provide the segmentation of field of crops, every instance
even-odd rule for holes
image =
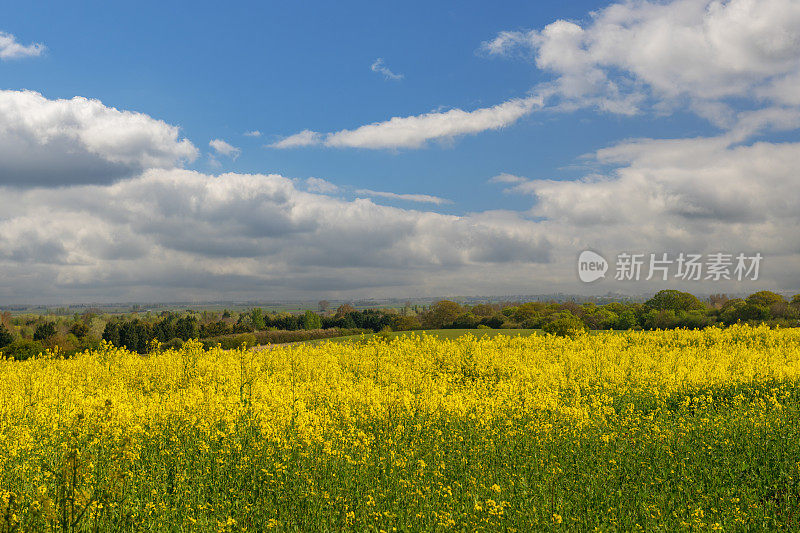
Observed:
[[[692,530],[757,531],[800,530],[800,331],[735,326],[725,330],[646,332],[586,335],[572,339],[543,335],[445,339],[410,335],[361,343],[304,345],[260,351],[204,349],[197,343],[143,357],[110,347],[66,360],[51,356],[23,362],[0,361],[0,531],[160,531],[363,530],[652,531]]]
[[[417,336],[422,335],[435,338],[441,340],[455,340],[466,335],[470,335],[478,339],[489,338],[499,336],[508,336],[512,337],[533,335],[542,333],[542,329],[487,329],[443,329],[424,331],[405,331],[370,333],[366,334],[341,336],[328,339],[317,339],[303,342],[314,345],[323,343],[328,340],[339,343],[358,342],[370,342],[373,337],[378,337],[386,341],[390,341],[398,337]]]

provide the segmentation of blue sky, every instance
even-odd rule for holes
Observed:
[[[791,221],[792,204],[769,220],[763,217],[767,189],[783,200],[797,178],[770,167],[766,160],[792,159],[798,141],[800,30],[797,3],[790,0],[674,0],[670,2],[487,2],[189,3],[17,3],[6,8],[0,32],[16,47],[0,60],[6,112],[0,99],[0,154],[29,153],[0,165],[0,189],[21,208],[0,218],[6,230],[0,298],[17,299],[217,298],[259,292],[284,296],[525,293],[549,290],[657,290],[657,285],[578,284],[572,263],[582,248],[601,250],[610,257],[623,250],[662,252],[765,249],[775,270],[762,282],[786,290],[799,287],[797,277],[777,274],[796,262],[797,240],[774,229]],[[226,255],[224,246],[185,245],[191,239],[101,217],[95,210],[42,203],[56,189],[69,196],[138,194],[148,179],[169,183],[175,201],[214,197],[214,186],[238,187],[228,211],[203,215],[190,208],[178,219],[170,211],[152,213],[168,227],[211,224],[215,216],[229,224],[220,240],[252,239]],[[82,237],[26,227],[36,210],[63,211],[64,220],[106,228],[101,235]],[[260,199],[253,208],[288,222],[260,233],[238,204],[272,186],[288,188],[280,196]],[[380,228],[387,219],[398,232],[334,230],[340,222],[318,218],[313,230],[297,214],[317,210],[353,214],[351,223]],[[326,259],[309,250],[287,258],[299,234],[314,251],[327,230],[344,237]],[[370,254],[359,248],[381,242],[408,262],[399,273],[396,259],[348,260]],[[752,176],[731,176],[732,161],[758,161],[767,158]],[[123,234],[132,240],[124,254],[102,252]],[[97,101],[88,119],[74,97]],[[289,148],[280,146],[302,132],[312,132]],[[697,283],[688,287],[716,292],[723,287]],[[490,181],[500,173],[516,176],[516,181]],[[142,191],[140,201],[165,202]],[[32,128],[21,135],[13,120]]]
[[[618,117],[588,112],[528,117],[505,129],[412,150],[314,149],[276,150],[263,147],[270,142],[308,128],[321,131],[335,131],[402,116],[453,108],[472,110],[526,95],[533,86],[552,77],[531,67],[530,61],[490,57],[480,51],[480,45],[503,30],[540,28],[559,18],[582,20],[605,2],[513,2],[498,6],[480,2],[405,2],[399,5],[378,2],[308,3],[234,3],[225,7],[208,2],[166,6],[161,2],[123,3],[91,2],[76,4],[14,5],[3,23],[22,41],[45,42],[48,50],[41,59],[1,64],[5,89],[32,89],[50,98],[92,97],[116,108],[137,111],[181,127],[181,133],[206,152],[210,140],[220,138],[243,150],[238,159],[217,158],[222,168],[209,166],[207,158],[200,158],[188,167],[206,171],[274,172],[293,177],[319,177],[348,188],[437,195],[453,201],[440,209],[452,213],[501,208],[523,209],[529,201],[507,194],[486,180],[503,172],[534,178],[580,177],[580,156],[626,137],[709,133],[711,126],[691,115],[654,120],[650,117]],[[369,68],[378,57],[404,78],[390,81]],[[246,137],[245,131],[261,131],[262,137]]]

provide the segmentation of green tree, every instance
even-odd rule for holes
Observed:
[[[723,307],[720,312],[720,320],[724,323],[729,325],[741,321],[761,321],[769,319],[770,315],[769,309],[762,305],[737,298],[728,301]]]
[[[749,304],[769,309],[772,305],[777,304],[784,303],[787,301],[780,295],[771,291],[759,291],[747,297],[745,301]]]
[[[356,311],[352,305],[346,303],[341,305],[337,309],[335,313],[335,318],[340,319],[345,317],[351,313]]]
[[[723,304],[719,316],[720,321],[727,325],[731,325],[742,319],[742,310],[748,305],[742,298],[732,298]]]
[[[618,320],[618,315],[606,308],[597,308],[583,316],[583,320],[590,329],[602,330],[603,329],[611,329]]]
[[[529,302],[520,305],[515,308],[513,315],[514,320],[520,323],[529,322],[534,322],[538,319],[540,319],[547,306],[544,302]]]
[[[253,308],[251,311],[251,320],[252,326],[255,331],[258,331],[266,329],[266,323],[264,317],[263,310],[260,308]]]
[[[646,308],[661,311],[687,311],[704,309],[705,306],[692,294],[675,290],[661,290],[644,304]]]
[[[194,316],[189,315],[178,319],[175,324],[175,336],[185,341],[193,338],[197,338],[198,325],[197,320]]]
[[[677,321],[676,312],[670,309],[658,310],[653,309],[647,312],[643,317],[644,328],[652,330],[661,329],[670,329],[676,327]]]
[[[476,316],[484,318],[494,316],[497,312],[491,304],[479,304],[472,307],[470,311]]]
[[[469,312],[461,314],[453,320],[452,324],[451,324],[453,328],[462,329],[472,329],[477,327],[480,323],[480,318]]]
[[[442,300],[431,305],[430,309],[422,315],[422,323],[423,327],[433,329],[440,329],[452,324],[455,320],[462,312],[462,308],[458,303],[448,300]]]
[[[40,342],[27,339],[20,339],[5,347],[3,351],[4,355],[12,359],[19,361],[27,360],[32,357],[35,357],[43,352],[44,348]]]
[[[11,344],[14,340],[12,333],[6,328],[4,324],[0,323],[0,349]]]
[[[421,325],[419,321],[416,317],[412,316],[399,315],[392,318],[392,326],[391,326],[394,331],[406,331],[411,330],[418,329]]]
[[[619,314],[613,329],[621,330],[625,330],[634,329],[638,327],[638,320],[635,313],[632,309],[625,309]]]
[[[302,320],[303,324],[303,328],[306,330],[321,329],[322,327],[322,321],[321,317],[317,314],[310,310],[307,310],[304,315]]]
[[[86,337],[89,333],[89,329],[87,325],[82,322],[77,322],[70,328],[70,332],[74,335],[79,339]]]
[[[349,313],[341,318],[341,327],[349,329],[354,329],[358,327],[353,317],[353,313]]]
[[[56,335],[56,328],[55,323],[51,322],[46,322],[40,324],[37,326],[33,336],[33,340],[38,341],[46,340]]]
[[[102,339],[109,342],[115,346],[121,346],[120,341],[120,328],[119,323],[114,321],[110,321],[106,323],[102,336]]]
[[[140,342],[139,335],[139,331],[134,321],[127,321],[122,323],[119,329],[119,340],[120,346],[124,347],[133,352],[138,352]]]

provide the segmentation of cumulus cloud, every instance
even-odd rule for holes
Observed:
[[[330,133],[306,130],[269,145],[275,149],[319,145],[338,148],[417,149],[434,140],[447,140],[463,135],[507,127],[539,107],[568,111],[587,106],[615,114],[634,115],[646,109],[662,114],[683,106],[725,129],[746,128],[753,118],[732,102],[749,99],[751,108],[772,110],[762,117],[782,122],[785,109],[800,108],[800,4],[793,0],[674,0],[666,2],[635,0],[611,5],[592,14],[585,25],[560,19],[537,31],[504,31],[481,46],[490,55],[521,55],[530,57],[540,70],[554,74],[555,78],[532,89],[533,96],[511,100],[498,105],[469,112],[460,109],[400,117]],[[373,69],[382,73],[383,62],[376,62]]]
[[[29,186],[108,182],[138,174],[149,168],[171,168],[196,159],[198,152],[191,142],[180,137],[178,128],[144,114],[119,110],[103,105],[100,101],[77,97],[70,99],[51,100],[34,91],[0,91],[0,185]]]
[[[338,192],[341,189],[336,185],[324,179],[314,177],[310,177],[305,180],[307,191],[324,194],[330,194]]]
[[[23,45],[17,42],[16,37],[12,34],[0,31],[0,60],[18,59],[26,57],[34,57],[42,55],[47,48],[41,43],[33,43],[29,45]]]
[[[282,149],[308,146],[320,144],[322,143],[322,134],[308,130],[303,131],[283,139],[268,146],[270,147]]]
[[[654,252],[760,252],[766,256],[768,278],[763,286],[797,289],[800,285],[797,269],[800,264],[800,238],[792,228],[800,222],[800,196],[785,194],[796,186],[797,180],[792,161],[800,155],[800,143],[754,143],[750,145],[731,145],[727,138],[711,138],[664,140],[641,140],[623,143],[597,152],[596,157],[602,163],[619,165],[613,173],[577,181],[534,180],[518,185],[515,192],[534,195],[536,202],[529,215],[540,217],[550,229],[548,234],[556,249],[564,249],[568,243],[574,243],[575,249],[590,248],[609,251],[611,255],[625,251]],[[714,286],[705,286],[705,290],[714,292]]]
[[[270,145],[274,148],[290,148],[302,146],[318,145],[339,148],[395,149],[402,148],[410,149],[423,147],[430,140],[448,140],[459,136],[504,128],[511,125],[521,118],[529,114],[543,102],[538,96],[519,99],[514,99],[492,107],[468,111],[457,109],[406,117],[395,117],[387,121],[365,125],[353,130],[343,130],[333,133],[323,134],[306,130]]]
[[[383,75],[385,79],[390,80],[399,80],[404,78],[404,74],[397,74],[393,72],[386,66],[383,58],[378,58],[371,64],[370,69],[374,72],[379,73]]]
[[[720,123],[733,119],[731,109],[717,105],[736,98],[756,99],[768,105],[797,105],[800,79],[800,6],[795,0],[676,0],[665,2],[636,0],[611,5],[592,14],[589,22],[583,25],[563,20],[555,21],[541,30],[502,32],[481,47],[488,53],[497,55],[530,54],[538,68],[556,74],[555,82],[540,88],[542,94],[561,97],[566,105],[588,105],[619,113],[635,113],[648,102],[662,109],[688,102],[690,108]]]
[[[260,131],[256,130],[252,130],[247,132],[246,133],[245,131],[244,136],[253,137],[259,137],[263,134]]]
[[[380,197],[392,199],[423,203],[429,203],[437,205],[452,203],[452,201],[440,197],[422,194],[400,194],[391,192],[377,191],[366,189],[356,189],[356,194],[374,197]]]
[[[493,264],[534,264],[548,261],[549,244],[530,222],[513,215],[454,216],[383,206],[364,198],[349,201],[298,190],[294,181],[277,175],[226,174],[213,176],[178,169],[146,171],[142,176],[107,185],[78,186],[66,189],[1,189],[0,198],[0,299],[80,295],[86,298],[185,298],[189,295],[252,294],[260,289],[284,296],[302,294],[302,290],[369,290],[411,286],[463,272],[467,274]]]
[[[235,159],[241,154],[241,149],[234,146],[223,140],[219,139],[214,139],[209,142],[210,148],[219,155],[223,155]]]
[[[598,151],[593,157],[616,170],[576,181],[534,179],[514,184],[517,194],[530,194],[532,207],[528,212],[488,211],[455,216],[428,211],[390,207],[362,197],[350,201],[311,191],[327,189],[322,180],[292,180],[276,175],[225,174],[214,176],[183,170],[149,170],[141,176],[106,185],[85,185],[60,190],[0,188],[0,298],[18,300],[44,294],[86,299],[217,298],[262,292],[273,297],[325,294],[367,295],[540,293],[558,291],[652,291],[662,287],[653,283],[640,285],[606,280],[590,287],[579,284],[574,273],[576,255],[586,247],[599,251],[612,261],[619,252],[656,253],[760,252],[765,256],[760,282],[748,284],[668,281],[662,285],[697,292],[743,292],[760,288],[797,289],[800,285],[800,238],[795,230],[800,221],[800,196],[788,194],[796,185],[796,162],[800,157],[800,142],[733,144],[724,136],[710,138],[630,141]]]

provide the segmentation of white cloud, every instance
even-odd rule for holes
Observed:
[[[530,212],[488,211],[457,216],[384,206],[367,199],[346,200],[308,191],[323,180],[294,181],[280,176],[228,174],[214,176],[183,170],[149,170],[141,176],[106,185],[90,185],[59,189],[0,188],[0,299],[20,301],[36,297],[100,300],[215,298],[261,294],[274,298],[324,295],[507,294],[621,290],[632,292],[654,291],[663,286],[652,283],[638,285],[607,280],[590,287],[579,284],[574,273],[576,255],[584,248],[596,249],[612,260],[618,252],[761,252],[765,257],[761,281],[754,285],[668,282],[662,285],[701,293],[800,288],[800,237],[794,229],[800,224],[800,196],[786,193],[797,187],[796,162],[800,157],[800,143],[733,144],[724,137],[627,142],[598,151],[594,157],[617,170],[578,181],[532,180],[516,184],[517,193],[533,195]]]
[[[236,160],[241,153],[241,149],[233,146],[225,141],[220,139],[214,139],[209,142],[210,149],[211,147],[217,154],[226,156],[231,157]]]
[[[792,162],[800,155],[800,143],[757,143],[746,146],[733,146],[724,138],[633,141],[598,151],[597,158],[603,163],[621,165],[613,174],[576,181],[533,180],[516,186],[516,192],[533,194],[537,200],[530,214],[553,222],[550,235],[554,242],[569,242],[578,239],[586,245],[617,252],[628,249],[647,251],[760,251],[771,257],[792,255],[796,261],[800,249],[800,239],[792,229],[800,220],[800,196],[785,194],[796,186],[797,181]],[[776,275],[800,288],[800,280],[795,273],[788,272]]]
[[[338,192],[341,189],[336,185],[324,179],[314,177],[310,177],[305,180],[307,191],[322,194],[330,194]]]
[[[275,297],[341,291],[362,291],[373,294],[394,287],[402,291],[430,283],[434,291],[438,281],[462,274],[468,278],[489,265],[534,264],[548,260],[548,244],[532,223],[510,213],[457,216],[383,206],[366,199],[348,201],[298,190],[292,180],[276,175],[227,174],[212,176],[184,170],[149,170],[141,176],[107,185],[78,186],[65,189],[0,189],[0,295],[2,299],[60,298],[109,300],[147,298],[165,299],[263,294]]]
[[[371,64],[370,69],[374,72],[379,73],[383,75],[385,79],[390,80],[399,80],[404,78],[404,74],[397,74],[391,71],[385,64],[383,58],[378,58]]]
[[[494,39],[485,42],[481,44],[481,50],[491,55],[507,55],[513,51],[521,49],[525,51],[536,47],[540,40],[536,31],[523,32],[519,31],[501,31]]]
[[[359,189],[355,191],[358,194],[373,197],[380,197],[408,201],[422,203],[431,203],[437,205],[448,204],[453,202],[451,201],[440,197],[422,194],[401,194],[390,192],[377,191],[366,189]]]
[[[528,181],[527,178],[522,177],[507,173],[502,173],[493,177],[488,180],[489,183],[514,184],[519,184]]]
[[[51,185],[69,185],[75,183],[101,183],[137,174],[148,168],[171,168],[196,159],[198,151],[189,140],[179,138],[178,128],[144,114],[119,110],[103,105],[100,101],[77,97],[70,99],[49,100],[38,93],[30,91],[0,91],[0,185],[9,184],[18,186]]]
[[[305,130],[301,132],[285,138],[280,141],[273,143],[269,147],[282,149],[316,145],[322,143],[322,137],[319,133],[308,130]]]
[[[246,131],[243,135],[245,136],[252,137],[259,137],[263,134],[260,131],[256,130],[252,130],[247,132]]]
[[[721,121],[720,111],[731,112],[718,104],[734,98],[759,99],[773,105],[797,105],[800,79],[800,4],[795,0],[676,0],[665,2],[637,0],[614,4],[591,14],[591,20],[583,25],[558,19],[543,29],[524,32],[502,32],[493,40],[483,44],[483,50],[491,54],[505,55],[520,51],[532,53],[538,68],[555,73],[557,78],[551,85],[539,87],[543,94],[559,96],[568,105],[589,105],[619,113],[635,113],[649,100],[658,109],[669,108],[688,100],[690,108],[705,116],[715,115]]]
[[[19,58],[40,56],[47,49],[42,43],[34,43],[26,46],[18,43],[14,35],[0,31],[0,60],[19,59]]]
[[[509,126],[530,113],[543,102],[540,97],[530,97],[522,99],[514,99],[492,107],[478,109],[471,112],[455,109],[444,112],[434,112],[408,117],[395,117],[387,121],[362,126],[354,130],[343,130],[333,133],[323,134],[306,130],[270,145],[275,148],[290,148],[302,146],[319,145],[340,148],[393,149],[404,148],[410,149],[423,147],[430,140],[447,140],[464,135],[499,129]]]

